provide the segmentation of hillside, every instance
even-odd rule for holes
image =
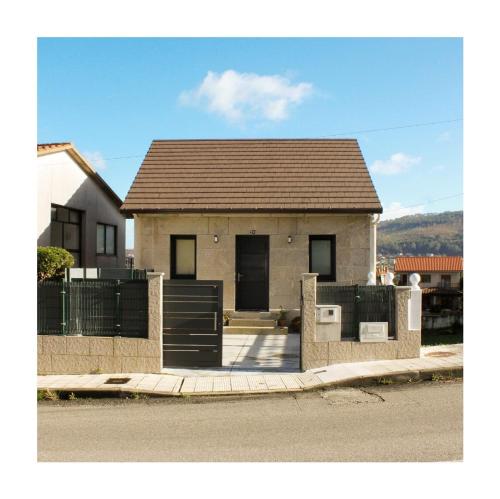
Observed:
[[[406,255],[424,255],[428,254],[456,256],[463,255],[463,212],[459,211],[449,212],[413,215],[381,222],[378,227],[378,254],[384,256],[393,256],[402,253]]]

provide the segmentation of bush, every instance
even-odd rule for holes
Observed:
[[[74,258],[67,250],[57,247],[37,247],[37,277],[39,281],[63,277],[65,269],[74,266]]]

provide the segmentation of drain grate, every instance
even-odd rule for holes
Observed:
[[[131,379],[131,378],[124,377],[122,378],[118,378],[114,377],[116,378],[110,378],[104,383],[107,384],[116,384],[116,385],[120,384],[124,384],[128,383]]]
[[[447,357],[455,355],[453,352],[442,351],[438,351],[436,352],[431,352],[426,354],[425,356],[428,357]]]

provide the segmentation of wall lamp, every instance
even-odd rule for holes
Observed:
[[[213,239],[214,243],[218,243],[219,241],[218,235],[214,235]]]
[[[290,235],[289,234],[287,240],[288,244],[291,244],[293,240],[292,236]]]

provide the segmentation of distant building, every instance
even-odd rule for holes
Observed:
[[[398,285],[409,285],[409,276],[414,273],[420,274],[421,278],[423,322],[424,329],[433,329],[440,328],[444,324],[451,325],[462,322],[463,297],[463,257],[434,256],[432,257],[396,257],[394,269]]]
[[[120,212],[121,200],[110,187],[71,143],[38,144],[37,150],[38,174],[37,246],[53,246],[65,248],[72,254],[75,260],[74,267],[123,267],[125,263],[125,217]]]
[[[420,287],[424,288],[450,288],[459,289],[463,278],[463,258],[458,256],[443,256],[421,257],[399,256],[395,258],[394,271],[400,285],[409,285],[409,276],[413,273],[419,273],[421,277]]]

